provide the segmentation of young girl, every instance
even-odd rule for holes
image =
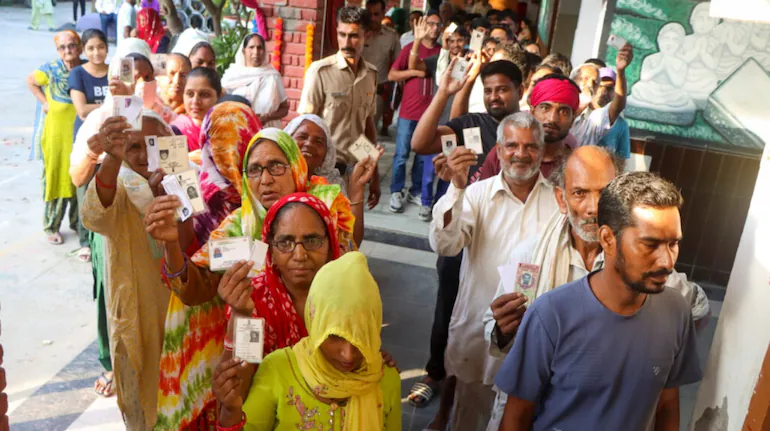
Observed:
[[[70,73],[68,81],[70,95],[77,112],[74,127],[74,135],[77,135],[78,130],[89,113],[96,109],[104,100],[109,90],[108,66],[105,62],[108,52],[108,47],[106,37],[103,32],[97,29],[88,29],[83,34],[84,52],[88,62],[73,69]]]

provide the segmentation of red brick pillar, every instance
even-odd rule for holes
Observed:
[[[4,389],[7,387],[6,375],[4,368],[0,367],[0,431],[9,431],[9,421],[7,416],[8,406],[8,401],[7,394],[4,393]],[[4,352],[1,344],[0,345],[0,366],[3,362],[3,356]],[[0,328],[0,334],[1,332],[1,326]]]
[[[308,24],[313,23],[315,28],[313,55],[313,60],[319,60],[323,30],[324,0],[260,0],[259,4],[266,18],[269,36],[267,44],[267,51],[271,56],[272,61],[274,31],[276,18],[280,17],[283,21],[283,46],[281,56],[281,67],[279,71],[283,77],[283,82],[289,102],[290,114],[283,120],[287,122],[295,117],[301,95],[305,68],[306,34]],[[325,56],[332,53],[324,52]]]

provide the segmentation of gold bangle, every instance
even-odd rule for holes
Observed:
[[[359,205],[364,203],[364,200],[360,200],[362,201],[355,202],[350,204],[351,208],[353,206]]]

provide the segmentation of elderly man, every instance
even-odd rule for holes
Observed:
[[[107,302],[110,345],[114,367],[114,386],[118,396],[118,404],[128,430],[148,430],[154,427],[156,420],[161,348],[163,343],[166,311],[170,297],[161,277],[163,253],[155,242],[148,237],[143,219],[145,211],[154,198],[148,180],[151,174],[147,169],[146,136],[169,136],[173,133],[160,116],[152,111],[143,110],[142,131],[130,131],[130,125],[121,117],[113,117],[106,120],[101,127],[98,139],[106,155],[84,197],[81,213],[85,227],[105,237],[106,276],[109,281],[109,294]]]
[[[478,128],[481,135],[483,158],[495,153],[497,148],[499,123],[503,118],[517,112],[521,88],[521,75],[518,69],[513,63],[506,61],[498,61],[487,66],[481,74],[481,80],[485,89],[485,102],[488,112],[465,114],[451,120],[446,125],[439,125],[439,121],[448,104],[449,99],[463,87],[464,83],[453,79],[450,73],[445,73],[436,95],[427,110],[418,123],[411,145],[417,154],[434,154],[442,152],[441,136],[453,136],[459,145],[465,145],[463,129]],[[439,286],[431,338],[431,353],[426,368],[427,376],[423,381],[415,384],[409,397],[411,402],[418,406],[422,406],[430,400],[437,389],[437,383],[447,377],[444,362],[444,354],[447,343],[449,323],[458,290],[462,256],[439,256],[437,263]],[[449,406],[442,405],[437,417],[448,416]],[[451,383],[444,388],[444,393],[450,395],[441,399],[448,399],[453,392]],[[446,156],[441,154],[437,157],[438,165],[446,164]],[[466,80],[474,82],[478,70],[467,75]],[[473,176],[479,164],[469,169],[469,176]],[[453,67],[456,60],[452,60],[449,67]],[[440,176],[441,168],[435,169]]]
[[[634,171],[613,179],[600,193],[596,223],[586,223],[582,234],[570,223],[573,232],[597,241],[604,253],[604,263],[597,272],[598,261],[593,264],[594,272],[546,293],[534,301],[525,313],[512,348],[495,380],[495,385],[508,395],[500,429],[504,431],[569,429],[582,430],[610,430],[679,429],[679,386],[700,381],[701,373],[690,306],[680,292],[666,288],[676,262],[682,234],[679,210],[683,201],[681,194],[672,184],[651,173]],[[552,285],[573,275],[572,259],[557,258],[559,262],[551,270],[556,276],[540,272],[541,281],[531,283],[540,292],[542,279],[554,278]],[[510,333],[516,327],[501,322]]]
[[[591,63],[586,63],[576,68],[571,75],[581,88],[581,104],[583,109],[575,119],[572,129],[572,133],[581,145],[597,145],[602,137],[607,134],[626,106],[627,88],[625,69],[633,59],[633,46],[627,44],[617,52],[616,61],[617,75],[614,85],[614,96],[611,101],[600,107],[599,90],[599,68]]]
[[[442,178],[451,180],[452,184],[447,192],[434,206],[429,235],[430,246],[441,256],[454,256],[464,250],[460,273],[459,290],[450,322],[445,359],[448,374],[457,377],[451,430],[484,430],[489,421],[494,399],[493,387],[488,384],[499,366],[498,360],[487,354],[483,331],[482,316],[492,300],[499,279],[496,268],[505,262],[515,248],[532,232],[539,231],[558,208],[551,184],[540,174],[540,165],[544,152],[543,127],[530,113],[516,113],[503,119],[497,129],[496,151],[503,167],[500,175],[468,186],[469,170],[478,162],[476,152],[461,146],[456,147],[439,173]]]
[[[597,212],[600,193],[615,176],[622,172],[622,160],[616,157],[605,149],[593,146],[577,148],[553,175],[556,185],[554,189],[560,212],[553,217],[536,239],[522,244],[515,250],[504,273],[519,276],[529,273],[534,281],[529,285],[524,286],[519,277],[501,281],[494,300],[484,316],[485,336],[490,345],[490,355],[501,357],[510,349],[514,336],[529,303],[544,293],[564,284],[576,280],[602,268],[604,264],[604,256],[598,238]],[[668,278],[667,286],[681,292],[693,309],[693,317],[697,324],[708,315],[708,301],[700,287],[687,281],[685,275],[677,274]],[[507,397],[504,393],[498,393],[488,431],[498,431]]]

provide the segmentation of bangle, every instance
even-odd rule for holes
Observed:
[[[97,186],[108,189],[116,189],[117,185],[110,185],[103,183],[100,179],[98,174],[96,175],[95,176],[95,181],[97,185]]]
[[[229,427],[226,427],[222,426],[220,420],[217,420],[216,425],[216,430],[219,431],[237,431],[241,429],[245,426],[246,422],[246,416],[244,412],[242,412],[242,417],[241,421],[237,424],[233,426]]]
[[[187,258],[185,255],[184,260],[184,264],[183,266],[178,272],[174,273],[169,273],[168,267],[167,266],[167,262],[162,265],[162,270],[165,277],[169,279],[180,277],[182,274],[186,272],[187,268]]]
[[[363,204],[364,200],[359,200],[361,201],[354,202],[350,204],[351,207],[354,206],[358,205]]]
[[[418,52],[410,51],[410,55],[415,56],[419,56],[419,53]]]
[[[232,340],[229,340],[225,335],[224,342],[224,349],[229,351],[233,351],[234,348]]]

